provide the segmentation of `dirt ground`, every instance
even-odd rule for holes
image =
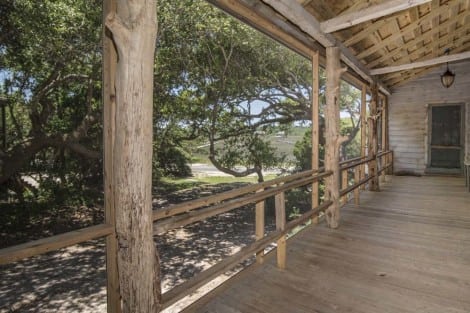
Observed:
[[[106,312],[105,263],[105,247],[104,240],[96,240],[0,267],[0,312],[55,312]],[[155,242],[161,257],[162,285],[163,291],[170,289],[237,251],[254,240],[254,207],[244,207],[183,228],[177,229],[155,237]],[[165,199],[155,199],[156,205],[162,206],[238,187],[231,185],[222,185],[215,188],[201,188],[190,191],[182,191],[168,195]],[[177,312],[186,305],[187,300],[165,311],[167,312]],[[274,230],[274,218],[270,218],[268,213],[267,230]],[[227,278],[228,273],[220,279]]]

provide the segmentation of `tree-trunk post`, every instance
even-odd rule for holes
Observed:
[[[378,164],[377,160],[378,146],[378,137],[377,124],[378,114],[377,110],[378,102],[378,88],[376,83],[374,82],[371,87],[371,93],[372,95],[370,103],[370,116],[368,120],[369,124],[369,130],[368,151],[369,155],[372,159],[369,164],[369,175],[374,177],[370,180],[369,187],[369,191],[379,191],[379,178],[377,174]]]
[[[104,180],[104,195],[105,217],[105,223],[115,226],[114,187],[113,169],[114,157],[113,157],[115,133],[115,104],[115,80],[117,60],[117,53],[111,38],[110,32],[103,26],[103,127],[103,148],[104,156],[103,160]],[[106,263],[107,285],[107,313],[117,313],[121,312],[121,305],[117,259],[117,253],[118,247],[117,243],[116,232],[106,237]],[[105,0],[103,3],[103,21],[111,13],[115,12],[116,8],[116,0]]]
[[[340,52],[338,47],[326,47],[327,62],[326,71],[326,96],[325,119],[326,132],[325,157],[325,167],[327,171],[332,171],[332,175],[326,179],[326,184],[325,199],[333,202],[326,212],[326,218],[328,226],[335,229],[339,226],[340,212],[340,178],[339,151],[341,143],[344,139],[340,137],[340,112],[339,108],[340,88],[340,79],[341,75],[345,70],[340,67]]]
[[[383,121],[384,119],[384,125],[383,127],[385,131],[384,134],[384,149],[385,151],[389,151],[390,147],[389,140],[389,107],[388,96],[384,96],[384,116]],[[386,165],[390,164],[392,160],[391,155],[392,154],[387,154],[386,159]],[[389,167],[386,171],[385,173],[390,175],[391,173],[391,167]]]
[[[381,144],[382,150],[383,152],[387,151],[386,134],[386,124],[387,114],[386,101],[386,96],[382,96],[381,109],[382,107],[381,114]],[[381,169],[383,169],[387,164],[387,159],[388,157],[389,156],[385,155],[381,157]],[[386,171],[382,171],[381,174],[381,182],[385,182]]]
[[[367,87],[364,83],[362,87],[361,102],[360,118],[361,122],[361,157],[364,157],[363,158],[367,156],[367,108],[366,104],[367,98]],[[361,168],[361,180],[365,178],[366,167],[365,163],[360,166]],[[360,189],[365,190],[365,185],[362,185]]]
[[[159,312],[161,305],[160,274],[158,256],[153,238],[152,203],[152,149],[153,131],[152,118],[153,96],[153,76],[155,45],[157,29],[156,20],[156,2],[151,0],[142,0],[126,1],[116,1],[116,13],[111,12],[106,16],[105,25],[112,35],[118,58],[114,83],[115,99],[115,121],[113,151],[112,155],[113,161],[112,173],[114,186],[112,196],[114,204],[116,224],[116,233],[118,245],[117,261],[123,312]]]
[[[318,171],[319,167],[319,53],[317,52],[312,55],[312,109],[311,107],[312,114],[311,119],[312,117],[312,160],[311,169],[314,171]],[[312,210],[319,206],[319,184],[316,180],[312,185],[312,192],[311,196],[312,206]],[[312,223],[317,225],[318,221],[318,214],[315,214],[312,218]]]

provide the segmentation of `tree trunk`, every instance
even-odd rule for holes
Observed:
[[[334,173],[326,179],[326,190],[325,199],[333,202],[326,213],[327,224],[332,228],[337,228],[339,225],[340,212],[339,208],[340,186],[339,150],[342,139],[340,136],[340,111],[339,106],[340,78],[343,70],[340,66],[340,53],[338,47],[327,47],[326,52],[327,57],[326,78],[326,96],[325,119],[326,132],[325,157],[325,167],[327,171],[331,171]]]
[[[113,158],[114,190],[114,202],[116,218],[116,234],[118,242],[118,270],[123,312],[159,312],[161,300],[159,262],[153,238],[151,178],[152,174],[152,131],[153,73],[155,45],[157,28],[156,23],[156,3],[150,0],[137,0],[131,1],[119,0],[117,4],[117,12],[109,14],[106,20],[106,26],[112,33],[118,56],[115,84],[116,92],[116,128]]]
[[[379,191],[379,181],[377,173],[378,168],[377,164],[378,142],[377,124],[378,114],[377,108],[378,104],[378,88],[376,83],[374,83],[371,88],[371,93],[372,95],[370,103],[370,116],[368,120],[369,124],[369,134],[368,147],[369,157],[374,158],[370,163],[369,171],[369,175],[374,176],[371,180],[369,186],[369,191]]]

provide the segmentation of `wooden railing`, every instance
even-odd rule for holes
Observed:
[[[305,223],[323,212],[331,205],[331,201],[324,201],[318,207],[313,208],[294,220],[286,222],[285,192],[300,187],[310,185],[333,174],[321,168],[319,172],[307,171],[232,190],[226,192],[171,206],[153,212],[154,228],[154,234],[161,234],[169,230],[186,225],[251,204],[258,205],[268,198],[274,196],[275,200],[276,230],[265,235],[264,224],[264,214],[256,213],[256,241],[210,268],[167,292],[162,297],[163,307],[168,307],[221,274],[261,251],[273,243],[277,243],[277,257],[278,267],[284,268],[286,263],[286,235],[296,227]],[[102,224],[6,248],[0,250],[0,265],[14,262],[19,260],[99,238],[115,235],[113,225]],[[355,158],[340,163],[342,178],[340,195],[345,203],[349,193],[354,192],[355,203],[359,204],[359,188],[375,177],[367,175],[367,168],[371,162],[377,162],[377,175],[383,175],[387,169],[393,166],[393,154],[390,150],[377,153],[376,158]]]
[[[363,186],[375,177],[367,174],[371,162],[377,162],[375,168],[378,168],[377,175],[384,177],[386,169],[391,169],[393,166],[393,151],[384,151],[377,154],[376,158],[368,157],[360,157],[340,162],[341,178],[341,187],[340,194],[342,197],[342,202],[345,203],[349,200],[349,194],[354,191],[354,201],[357,206],[360,202],[360,187]]]
[[[275,196],[276,230],[260,237],[253,243],[243,248],[238,252],[203,272],[165,293],[162,297],[163,307],[166,308],[218,276],[259,252],[263,250],[273,243],[277,243],[277,257],[278,267],[284,268],[286,263],[286,235],[296,227],[308,221],[328,208],[331,202],[327,201],[322,203],[317,207],[310,210],[294,220],[286,222],[285,192],[292,189],[312,184],[323,178],[330,176],[331,172],[319,172],[307,171],[292,175],[237,189],[185,203],[174,205],[162,210],[154,212],[155,232],[157,234],[195,222],[251,204],[255,204],[263,201],[270,197]],[[264,215],[256,214],[255,226],[264,228]],[[264,229],[255,229],[256,234],[264,234]]]

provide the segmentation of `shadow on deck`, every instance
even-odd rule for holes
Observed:
[[[284,272],[276,268],[276,259],[269,255],[264,265],[250,267],[188,308],[184,312],[290,312],[308,312],[415,313],[470,312],[470,193],[466,192],[464,179],[439,177],[394,177],[382,189],[381,193],[361,192],[361,206],[350,203],[342,208],[341,227],[336,230],[328,229],[323,223],[316,227],[309,227],[288,241],[287,268]]]

